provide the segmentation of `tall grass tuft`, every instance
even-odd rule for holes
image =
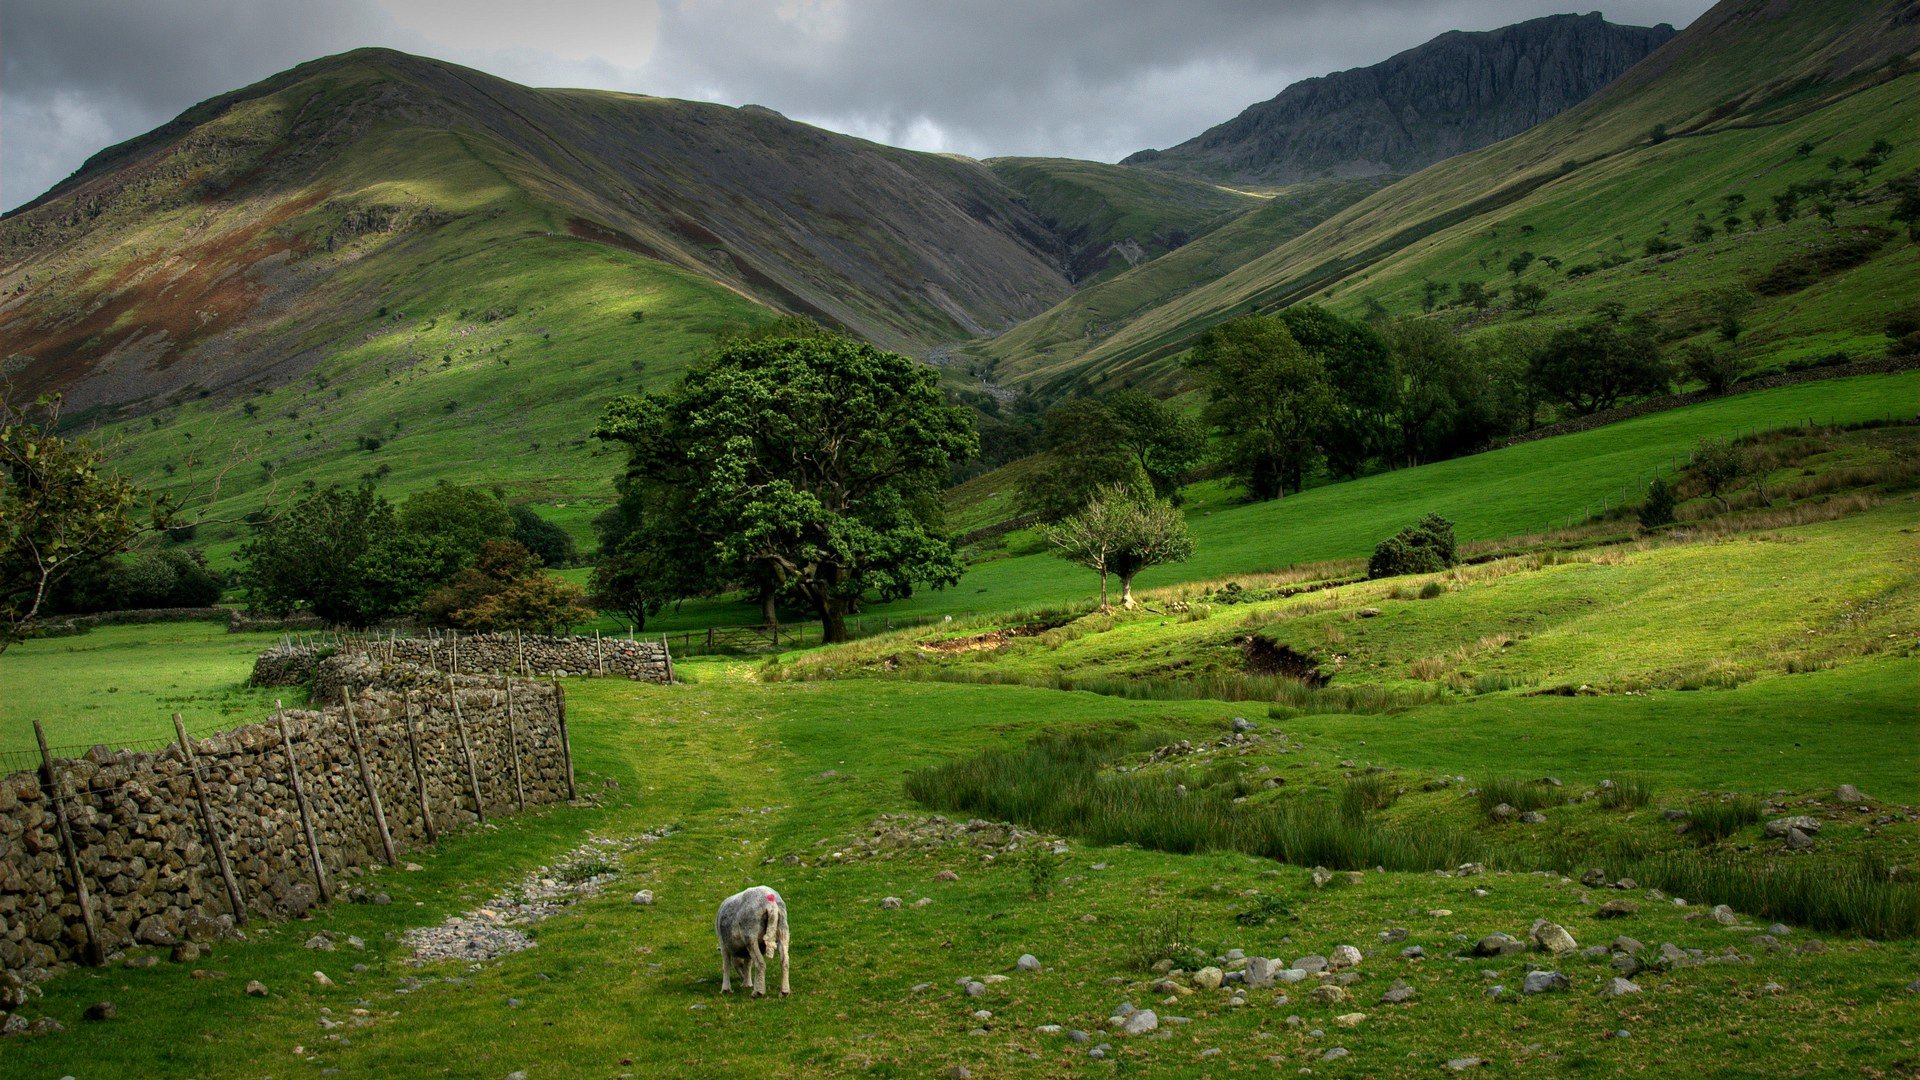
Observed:
[[[1399,790],[1391,784],[1385,774],[1364,774],[1349,779],[1341,790],[1340,804],[1342,816],[1350,820],[1362,820],[1367,813],[1384,809],[1392,805],[1399,796]]]
[[[1350,818],[1327,800],[1301,800],[1289,805],[1232,802],[1234,787],[1182,788],[1184,774],[1169,769],[1120,774],[1104,767],[1115,759],[1154,744],[1151,733],[1048,735],[1019,750],[996,750],[908,774],[907,794],[924,805],[1006,820],[1054,832],[1070,833],[1096,844],[1130,843],[1170,852],[1236,851],[1295,864],[1347,869],[1433,870],[1485,859],[1484,846],[1470,833],[1444,826],[1426,826],[1414,833]]]
[[[1483,779],[1477,786],[1479,806],[1483,812],[1489,814],[1503,803],[1523,812],[1541,810],[1549,807],[1561,805],[1565,802],[1565,796],[1559,788],[1541,781],[1528,781],[1505,777],[1491,777]]]
[[[1885,863],[1868,855],[1854,861],[1833,861],[1796,858],[1756,862],[1684,852],[1673,852],[1653,856],[1624,868],[1639,882],[1700,903],[1729,905],[1737,911],[1759,918],[1795,923],[1822,930],[1855,932],[1876,939],[1912,938],[1920,934],[1920,888],[1890,880]]]
[[[1624,776],[1613,780],[1611,784],[1600,789],[1599,800],[1602,807],[1609,809],[1631,809],[1643,807],[1650,803],[1652,795],[1652,784],[1647,778],[1639,776]]]
[[[1275,675],[1229,674],[1173,679],[1158,679],[1099,675],[1025,674],[990,669],[928,666],[901,668],[893,677],[913,680],[983,685],[1011,685],[1070,691],[1082,691],[1133,700],[1170,701],[1200,700],[1269,702],[1271,717],[1282,718],[1302,714],[1395,712],[1447,700],[1444,686],[1397,688],[1374,686],[1310,687],[1296,679]]]
[[[1759,822],[1763,816],[1763,808],[1757,799],[1744,795],[1691,808],[1687,835],[1700,844],[1711,844],[1731,836],[1742,828]]]

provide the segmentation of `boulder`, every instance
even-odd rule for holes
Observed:
[[[1768,837],[1784,838],[1793,830],[1797,830],[1810,836],[1819,832],[1822,824],[1818,819],[1808,815],[1794,815],[1767,821],[1763,827],[1764,832]]]
[[[1357,947],[1342,944],[1333,948],[1328,956],[1329,967],[1335,970],[1340,970],[1355,967],[1360,963],[1363,957],[1361,952]]]
[[[1578,949],[1577,942],[1565,928],[1557,924],[1540,919],[1535,922],[1530,932],[1530,937],[1541,949],[1556,956],[1565,955],[1574,952]]]
[[[1602,994],[1608,996],[1621,996],[1640,993],[1642,988],[1625,977],[1613,977],[1602,990]]]
[[[1538,994],[1568,990],[1570,984],[1566,976],[1556,971],[1543,970],[1527,973],[1523,985],[1523,992],[1527,994]]]
[[[1196,990],[1215,990],[1221,986],[1225,975],[1219,967],[1207,966],[1196,971],[1191,978],[1191,983]]]
[[[1851,784],[1841,784],[1836,789],[1834,798],[1839,802],[1849,804],[1856,804],[1868,801],[1866,796],[1855,786]]]

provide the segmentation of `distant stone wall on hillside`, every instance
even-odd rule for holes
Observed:
[[[287,644],[267,649],[256,662],[252,683],[261,686],[312,683],[328,656],[357,657],[376,665],[416,666],[444,674],[482,672],[569,676],[618,675],[639,681],[672,682],[672,661],[664,639],[631,640],[609,637],[524,635],[507,633],[351,639],[335,644]],[[355,685],[400,685],[390,680],[412,681],[417,675],[395,673],[382,679],[360,665],[353,665]]]
[[[315,697],[321,708],[284,712],[287,741],[278,718],[190,741],[193,761],[179,744],[152,751],[93,749],[76,757],[52,756],[47,767],[0,777],[0,983],[37,980],[62,964],[107,958],[125,947],[213,939],[248,918],[293,916],[344,892],[364,869],[432,844],[438,835],[477,821],[574,795],[562,689],[554,682],[489,675],[430,674],[405,689],[357,688],[351,691],[351,716],[337,689]]]

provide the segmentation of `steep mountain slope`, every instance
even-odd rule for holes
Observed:
[[[1126,167],[1071,159],[1039,158],[998,158],[984,162],[994,174],[1022,197],[1027,207],[1067,246],[1067,273],[1078,286],[1108,278],[1182,246],[1261,204],[1258,197],[1185,178]]]
[[[154,133],[110,150],[0,227],[0,354],[26,387],[63,389],[82,408],[226,389],[305,374],[354,337],[393,293],[462,259],[495,257],[493,247],[572,237],[581,252],[629,253],[707,281],[752,303],[844,325],[884,345],[906,349],[1005,327],[1067,294],[1061,244],[979,163],[892,149],[790,122],[772,112],[597,92],[532,90],[469,70],[380,49],[317,61],[196,108]],[[464,286],[443,280],[449,300]]]
[[[1302,81],[1192,139],[1168,149],[1135,153],[1123,163],[1242,185],[1275,185],[1320,178],[1407,174],[1443,159],[1511,137],[1581,102],[1674,36],[1672,26],[1640,27],[1609,24],[1598,14],[1545,16],[1484,33],[1450,32],[1374,65]]]
[[[1506,285],[1505,263],[1523,251],[1552,256],[1563,270],[1541,260],[1523,273],[1550,291],[1540,317],[1547,321],[1582,316],[1604,299],[1652,309],[1683,339],[1700,314],[1702,293],[1719,285],[1749,285],[1779,263],[1835,241],[1838,229],[1886,224],[1885,190],[1872,186],[1863,201],[1838,205],[1833,226],[1806,212],[1786,224],[1768,218],[1727,231],[1721,220],[1725,196],[1742,195],[1746,214],[1791,185],[1830,176],[1828,157],[1851,159],[1883,136],[1896,148],[1873,178],[1873,185],[1920,165],[1920,150],[1910,135],[1920,121],[1920,86],[1912,58],[1920,46],[1920,13],[1894,0],[1818,0],[1790,5],[1763,0],[1725,0],[1653,55],[1586,102],[1512,139],[1440,163],[1390,186],[1219,278],[1082,341],[1077,355],[1048,354],[1054,378],[1138,379],[1162,374],[1205,326],[1235,313],[1276,308],[1311,297],[1354,312],[1370,297],[1398,313],[1419,312],[1424,280]],[[1911,248],[1895,240],[1878,246],[1870,260],[1835,272],[1805,291],[1759,295],[1742,349],[1760,365],[1833,350],[1875,350],[1887,315],[1911,303]],[[1498,303],[1463,326],[1527,317]],[[1679,250],[1638,258],[1645,240],[1659,234]],[[1705,222],[1713,236],[1693,242],[1691,226]],[[1001,356],[1016,371],[1026,358]]]

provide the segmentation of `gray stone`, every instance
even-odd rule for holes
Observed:
[[[1035,971],[1040,969],[1041,965],[1037,958],[1030,954],[1022,954],[1017,960],[1015,965],[1019,970],[1028,971]]]
[[[1411,1000],[1417,996],[1416,991],[1402,980],[1396,980],[1391,986],[1380,998],[1382,1004],[1400,1004]]]
[[[1152,1009],[1141,1009],[1125,1017],[1121,1030],[1130,1035],[1142,1035],[1158,1029],[1159,1025],[1157,1014]]]
[[[1609,996],[1620,996],[1641,993],[1641,987],[1627,978],[1619,977],[1613,977],[1602,990],[1602,994]]]
[[[1778,838],[1786,838],[1790,831],[1796,829],[1809,835],[1818,833],[1822,823],[1816,818],[1806,815],[1794,815],[1771,820],[1765,823],[1763,830],[1767,836]]]
[[[1868,801],[1866,796],[1855,785],[1849,784],[1841,784],[1836,789],[1834,796],[1837,802],[1852,804],[1860,803]]]
[[[1483,1064],[1483,1060],[1477,1057],[1461,1057],[1448,1060],[1445,1064],[1446,1068],[1453,1071],[1461,1072],[1478,1067]]]
[[[1276,961],[1265,957],[1256,956],[1248,959],[1244,975],[1245,985],[1251,989],[1265,989],[1275,984],[1278,967]]]
[[[1480,939],[1472,949],[1473,955],[1485,957],[1495,957],[1526,951],[1526,945],[1504,933],[1495,932]]]
[[[1558,957],[1578,950],[1577,942],[1565,928],[1557,924],[1541,919],[1536,921],[1530,931],[1530,937],[1543,950]]]
[[[244,992],[247,996],[264,997],[268,995],[268,989],[263,983],[257,980],[251,980],[246,984]]]
[[[1781,923],[1774,923],[1768,927],[1767,933],[1776,937],[1782,937],[1790,935],[1792,932],[1791,928]]]
[[[1232,729],[1236,732],[1246,732],[1254,730],[1257,725],[1243,717],[1235,717],[1232,721]]]
[[[1328,1049],[1320,1055],[1322,1061],[1334,1061],[1343,1059],[1350,1056],[1350,1051],[1343,1047],[1336,1046]]]
[[[1714,906],[1711,910],[1711,916],[1715,922],[1724,925],[1731,926],[1737,924],[1739,920],[1735,912],[1728,905],[1723,904]]]
[[[1527,994],[1537,994],[1562,991],[1568,989],[1570,982],[1564,975],[1556,971],[1544,970],[1527,973],[1523,985],[1523,992]]]
[[[1519,814],[1518,821],[1523,824],[1542,824],[1546,823],[1548,819],[1543,813],[1536,811],[1526,811]]]
[[[1410,946],[1402,950],[1400,955],[1406,959],[1417,959],[1424,958],[1426,954],[1424,948],[1416,945],[1417,946]]]
[[[1090,1042],[1091,1036],[1083,1030],[1073,1029],[1067,1032],[1067,1036],[1069,1040],[1075,1043],[1084,1044]]]
[[[634,893],[631,899],[632,904],[638,906],[652,906],[655,901],[655,896],[652,890],[647,890],[643,889]]]
[[[1316,954],[1312,954],[1295,959],[1290,967],[1312,973],[1328,970],[1329,964],[1327,958]]]
[[[889,896],[883,898],[880,902],[881,908],[887,910],[895,910],[900,909],[903,905],[902,901],[899,897]]]
[[[1361,951],[1357,947],[1342,944],[1335,947],[1331,950],[1328,959],[1329,967],[1335,970],[1340,970],[1354,967],[1360,964],[1362,957]]]
[[[1217,989],[1222,985],[1223,973],[1218,967],[1208,966],[1196,971],[1190,981],[1196,990],[1212,990]]]
[[[1791,850],[1802,851],[1812,849],[1815,845],[1810,834],[1796,828],[1788,831],[1785,838],[1785,845]]]
[[[984,995],[986,991],[986,984],[973,980],[969,980],[963,986],[965,994],[970,997],[980,997]]]

